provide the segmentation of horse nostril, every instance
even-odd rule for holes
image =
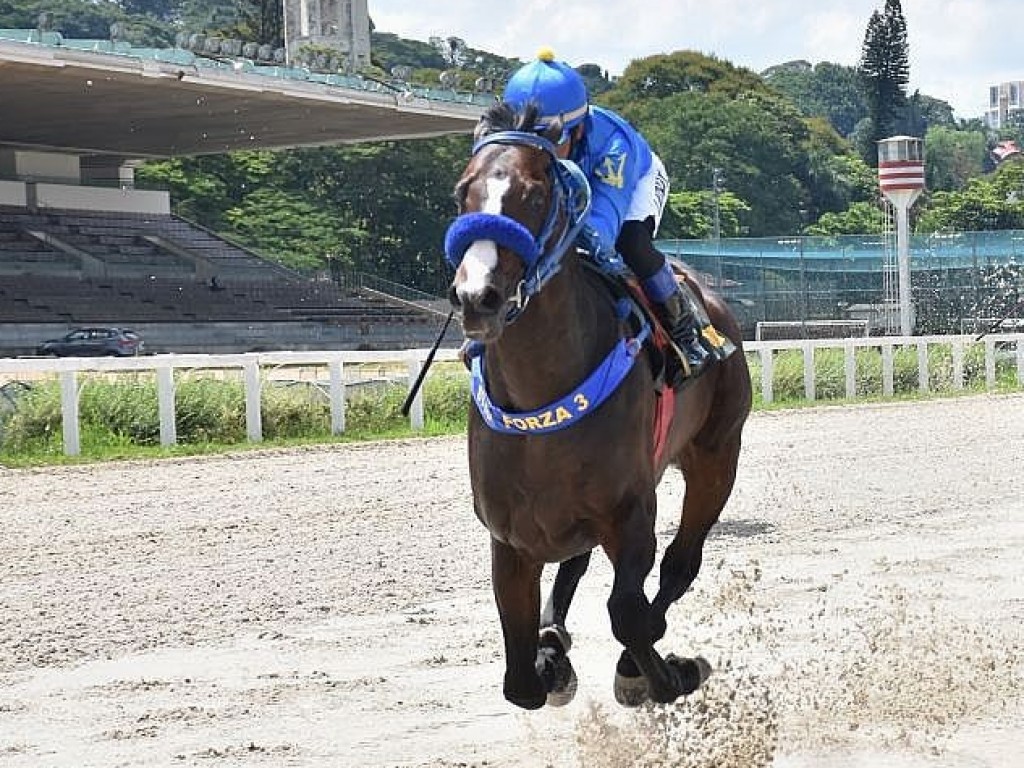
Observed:
[[[481,308],[491,313],[497,313],[506,302],[499,292],[491,288],[485,290],[478,303]]]

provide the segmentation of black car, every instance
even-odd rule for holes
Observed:
[[[47,340],[37,347],[37,356],[133,356],[143,353],[144,342],[135,331],[121,328],[79,328],[70,332],[60,339]]]

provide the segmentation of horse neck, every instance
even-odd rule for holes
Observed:
[[[529,302],[515,322],[507,326],[500,339],[488,348],[486,359],[488,389],[492,398],[504,407],[519,410],[539,408],[567,393],[594,370],[611,348],[617,333],[610,300],[601,295],[592,276],[587,274],[573,254],[567,254],[563,268]]]

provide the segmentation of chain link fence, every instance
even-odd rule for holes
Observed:
[[[886,270],[894,269],[895,244],[884,236],[859,236],[766,238],[703,240],[662,240],[656,244],[666,255],[681,260],[697,270],[727,299],[740,319],[745,338],[754,339],[758,322],[867,321],[872,336],[892,327],[891,314],[899,309],[885,299]],[[989,232],[974,232],[913,236],[909,245],[916,334],[962,334],[997,328],[1013,331],[1024,327],[1024,230]]]

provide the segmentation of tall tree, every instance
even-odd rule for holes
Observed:
[[[906,23],[899,0],[886,0],[884,13],[873,11],[866,30],[858,72],[871,123],[870,140],[861,148],[869,165],[877,165],[876,141],[894,135],[902,120],[907,101],[907,87],[909,80],[909,52]]]
[[[856,68],[822,61],[812,67],[807,61],[794,61],[772,67],[762,73],[763,79],[790,99],[806,117],[825,117],[837,132],[846,137],[851,135],[857,123],[868,113],[861,90],[858,86],[858,76]]]
[[[278,0],[183,0],[180,11],[182,24],[187,31],[227,36],[278,46],[283,44],[283,3]]]

